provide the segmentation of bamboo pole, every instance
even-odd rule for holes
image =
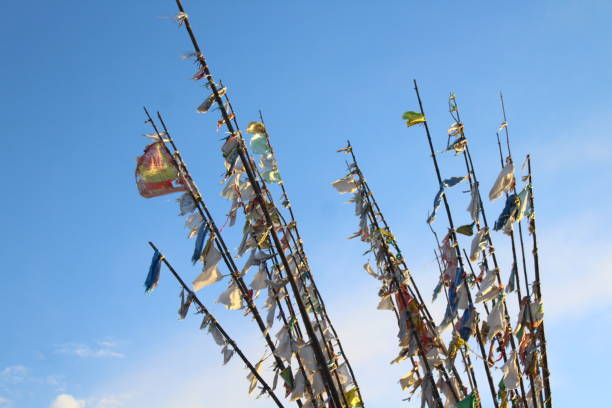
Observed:
[[[528,299],[531,299],[527,274],[526,258],[525,254],[522,227],[522,223],[518,221],[520,249],[521,247],[522,263],[525,280],[526,294]],[[506,112],[503,95],[500,91],[500,98],[504,122],[507,124],[504,128],[506,137],[506,141],[508,152],[508,156],[512,158],[509,139],[509,133],[507,121]],[[528,300],[527,309],[531,325],[533,331],[537,330],[533,327],[533,318],[531,308],[529,304],[530,300]],[[546,401],[551,401],[552,397],[550,393],[550,385],[546,386],[546,381],[545,383]],[[540,405],[544,406],[545,402],[541,392],[537,392]],[[549,376],[547,357],[545,362],[546,368],[542,367],[543,377],[545,376],[544,372],[546,371]],[[546,353],[546,341],[541,342],[543,357]],[[535,396],[536,390],[532,383],[532,391],[534,395],[534,403],[536,400]],[[531,185],[531,174],[529,174],[529,185]],[[513,189],[516,195],[516,184]],[[538,276],[539,274],[539,264],[538,266]],[[543,327],[540,332],[543,333]],[[544,365],[544,357],[542,363]],[[534,334],[534,341],[536,336]]]
[[[326,323],[331,331],[336,341],[340,354],[345,362],[353,383],[357,391],[358,395],[363,404],[363,397],[351,364],[347,357],[339,337],[330,318],[321,295],[317,288],[314,276],[310,271],[310,267],[303,246],[303,241],[300,235],[299,229],[287,191],[284,182],[280,183],[283,200],[289,204],[286,207],[289,211],[291,222],[295,227],[289,229],[291,238],[297,253],[308,270],[311,283],[313,287],[315,297],[322,311],[323,319]],[[274,150],[270,140],[270,135],[266,126],[264,118],[261,110],[259,110],[259,116],[261,121],[264,126],[266,133],[266,141],[271,152],[274,156]],[[310,307],[314,309],[309,293]],[[296,237],[293,236],[293,231],[295,231]],[[320,322],[317,322],[320,328]],[[316,313],[315,318],[317,319]]]
[[[336,408],[341,408],[342,405],[339,393],[334,384],[321,346],[316,339],[316,336],[306,309],[300,295],[299,289],[294,278],[290,272],[287,276],[308,335],[311,340],[312,347],[324,382],[328,384],[331,391],[330,398]],[[215,101],[218,105],[225,124],[230,134],[238,136],[242,142],[242,138],[239,131],[235,131],[213,79],[203,54],[201,51],[192,29],[189,19],[186,15],[181,0],[175,0],[179,11],[184,14],[183,24],[188,33],[195,50],[197,59],[201,66],[201,71],[208,82],[208,84],[213,93]],[[265,202],[260,186],[254,174],[248,154],[241,142],[238,148],[238,154],[244,166],[247,175],[256,195],[259,206],[264,216],[266,224],[269,229],[274,244],[281,259],[283,265],[287,271],[291,270],[283,251],[282,245],[274,228],[273,221]]]
[[[525,283],[526,294],[528,298],[531,298],[529,287],[529,282],[527,272],[526,262],[522,230],[522,226],[520,222],[518,223],[519,233],[519,239],[522,258],[522,264]],[[503,115],[504,121],[506,125],[504,129],[506,137],[506,141],[508,152],[508,156],[512,161],[512,155],[510,147],[509,136],[506,114],[504,102],[503,95],[500,91],[500,97]],[[516,182],[513,190],[516,195]],[[511,236],[514,243],[514,236],[513,231]],[[500,155],[501,153],[501,145],[500,147]]]
[[[406,285],[412,297],[419,303],[419,311],[423,314],[423,318],[436,338],[444,353],[447,354],[446,348],[443,342],[439,337],[437,333],[436,327],[417,286],[407,266],[404,258],[400,253],[399,260],[409,278],[411,285]],[[361,170],[352,147],[349,140],[347,146],[348,151],[351,155],[355,172],[359,177],[359,181],[363,188],[363,194],[369,204],[369,208],[377,210],[373,218],[375,219],[379,217],[383,224],[385,229],[391,233],[391,229],[384,216]],[[461,350],[464,362],[473,391],[479,391],[474,386],[476,383],[471,363],[468,356],[467,363],[463,354],[463,350]],[[451,369],[460,386],[463,388],[463,384],[461,378],[453,363]],[[449,378],[444,366],[441,369],[445,378]],[[394,244],[399,252],[399,247],[395,239],[393,239]],[[383,240],[387,252],[389,252],[389,248]],[[452,392],[457,400],[459,396]],[[452,384],[449,383],[449,387],[453,390]],[[470,374],[474,379],[470,378]]]
[[[410,293],[419,303],[419,310],[423,313],[423,317],[429,326],[433,333],[437,333],[437,329],[434,321],[432,317],[414,279],[411,274],[403,256],[399,260],[404,269],[411,283],[407,287]],[[348,146],[350,150],[356,169],[364,183],[363,183],[367,196],[376,209],[377,213],[384,225],[386,230],[391,231],[390,227],[385,218],[379,206],[371,189],[365,180],[357,162],[349,141]],[[469,378],[470,374],[473,379],[473,385],[477,386],[471,390],[478,392],[477,384],[469,355],[467,355],[467,363],[463,358]],[[454,363],[451,368],[455,377],[458,381],[461,387],[464,387],[460,376],[456,369]],[[446,355],[448,353],[443,341],[439,339],[440,346]],[[437,239],[437,235],[433,232]]]
[[[511,242],[512,253],[515,270],[515,277],[517,285],[517,293],[519,300],[519,309],[523,300],[520,287],[520,276],[518,273],[518,259],[515,240],[514,229],[511,229],[509,235]],[[524,254],[524,249],[522,262],[525,282],[525,286],[527,293],[526,297],[527,301],[526,307],[527,311],[527,316],[530,323],[530,330],[533,330],[533,318],[530,306],[530,297],[528,279]],[[535,384],[532,376],[529,372],[528,375],[533,396],[533,400],[536,407],[545,405],[540,393],[537,399],[536,396]],[[501,167],[503,170],[504,164],[501,142],[497,133],[497,138]],[[508,150],[510,146],[508,136],[506,138]],[[513,160],[509,149],[508,159]],[[508,194],[506,191],[505,195],[506,201],[508,198]],[[524,321],[520,322],[516,322],[526,326]],[[516,187],[514,186],[513,190],[516,195]],[[525,317],[521,314],[521,318],[525,321]],[[523,241],[521,236],[521,247]],[[513,335],[510,339],[514,340]],[[523,397],[525,399],[526,392]]]
[[[154,243],[149,242],[150,246],[161,255],[161,260],[166,266],[182,287],[193,299],[200,309],[205,315],[209,316],[211,320],[210,324],[214,324],[225,339],[232,347],[232,348],[238,355],[243,362],[273,400],[278,408],[284,408],[284,407],[274,392],[264,379],[261,376],[236,343],[223,328],[216,318],[214,317],[196,295],[182,279],[163,254],[159,250]]]
[[[434,393],[434,397],[439,407],[443,407],[440,395],[435,383],[432,370],[427,359],[427,354],[416,329],[413,322],[413,317],[412,313],[406,305],[405,309],[408,315],[408,319],[406,319],[409,323],[412,334],[416,341],[422,363],[425,367],[425,376],[428,377],[431,382]],[[392,277],[393,282],[396,287],[396,291],[399,292],[402,285],[397,276],[396,271],[391,258],[388,246],[383,237],[381,240],[386,260],[386,266],[388,274]],[[374,225],[379,236],[381,229],[379,225],[371,203],[369,203],[369,198],[367,194],[363,194],[368,203],[367,207],[370,224]],[[452,383],[448,384],[454,395],[454,389]],[[349,174],[353,174],[349,165],[348,168]],[[363,184],[363,177],[360,177],[360,183]],[[398,313],[398,324],[401,317]],[[458,398],[455,394],[455,399],[458,400]],[[354,156],[353,159],[355,163]]]
[[[539,329],[542,355],[542,366],[546,408],[552,408],[552,397],[550,385],[550,372],[548,367],[547,348],[547,344],[545,335],[544,322],[542,322]],[[539,265],[539,257],[537,241],[537,236],[535,220],[535,214],[529,219],[531,233],[532,237],[533,247],[532,251],[534,263],[535,280],[534,287],[534,292],[538,301],[542,301]],[[529,197],[531,208],[535,211],[533,187],[531,163],[531,156],[527,155],[528,171],[528,183],[532,186]]]
[[[480,206],[480,213],[485,224],[485,228],[489,228],[486,219],[485,207],[480,192],[479,185],[473,163],[469,154],[468,146],[466,143],[466,147],[463,153],[464,161],[468,178],[470,183],[470,187],[476,189],[477,194]],[[501,280],[500,271],[495,251],[491,251],[491,256],[495,269],[496,278],[499,285],[503,285]],[[504,317],[509,328],[513,328],[511,322],[506,301],[502,298],[504,313]],[[517,269],[513,268],[511,273],[515,273],[515,277],[518,290],[517,292],[520,306],[520,281]],[[459,123],[463,126],[460,117],[460,113],[455,99],[454,104],[456,117],[450,112],[451,116]],[[523,400],[526,398],[526,394],[522,376],[519,379],[519,386]],[[512,351],[516,352],[517,349],[513,334],[509,338]],[[486,252],[484,249],[482,252],[485,268],[489,269]],[[505,351],[499,338],[498,341],[504,362],[506,361]],[[490,231],[486,236],[490,246],[494,248]],[[534,383],[533,378],[529,376],[530,384],[533,388]],[[476,223],[477,231],[481,228],[478,219]],[[460,133],[464,138],[464,127],[461,127]],[[469,259],[466,255],[470,269],[472,269]],[[515,251],[513,247],[513,254],[515,257]],[[516,264],[516,258],[514,257],[515,266]],[[487,308],[485,303],[485,310]]]
[[[462,272],[465,270],[463,264],[463,262],[456,236],[453,220],[446,194],[442,195],[443,200],[449,224],[451,230],[450,232],[451,238],[456,245],[455,247],[457,256]],[[442,179],[432,142],[432,140],[427,121],[425,121],[424,125],[434,167],[439,185],[442,185]],[[484,366],[493,402],[496,408],[500,408],[497,400],[497,393],[492,378],[489,365],[486,361],[482,361]],[[481,335],[480,328],[476,324],[476,331],[478,343],[482,354],[486,355],[484,347],[484,343]],[[420,111],[423,116],[425,115],[416,80],[413,80],[414,87],[419,104]],[[474,305],[467,281],[464,275],[463,281],[466,286],[469,301],[470,305]]]
[[[306,295],[306,300],[313,314],[317,328],[330,359],[335,359],[335,351],[331,342],[326,341],[326,337],[320,322],[317,309],[312,300],[307,284],[305,275],[308,275],[315,289],[314,282],[314,277],[306,260],[302,245],[302,241],[297,228],[297,224],[290,206],[289,207],[293,228],[288,225],[281,213],[277,209],[277,214],[281,220],[285,229],[286,233],[291,239],[296,248],[296,252],[302,259],[307,269],[307,274],[299,273],[298,277],[304,289]],[[336,340],[340,349],[340,353],[343,357],[349,370],[353,384],[357,390],[358,395],[363,404],[361,393],[349,362],[345,355],[336,333]],[[258,169],[257,166],[253,166],[254,171],[261,183],[263,192],[270,203],[275,206],[273,197]],[[223,95],[231,114],[230,115],[236,127],[238,126],[234,109],[228,94]],[[331,371],[339,389],[343,389],[339,376],[336,370]],[[300,268],[299,264],[295,257],[293,250],[289,244],[288,250],[298,269]],[[275,155],[266,129],[265,135],[267,144],[273,156]],[[288,200],[284,184],[281,180],[280,185],[282,189],[284,198]],[[350,405],[349,404],[343,391],[341,395],[346,406]],[[298,237],[298,243],[297,245],[292,233],[294,228]],[[280,273],[280,268],[275,254],[273,258]],[[333,327],[328,316],[326,321],[330,327]],[[259,111],[260,118],[263,122],[261,111]],[[268,242],[272,243],[269,236]],[[318,301],[321,306],[323,301]]]
[[[266,326],[262,319],[258,309],[249,295],[248,290],[243,280],[240,276],[239,271],[230,254],[219,230],[188,170],[161,115],[158,112],[158,117],[161,123],[165,133],[165,137],[174,149],[174,153],[170,151],[165,143],[163,138],[146,108],[144,108],[148,121],[161,141],[162,145],[171,156],[177,168],[184,174],[184,178],[188,185],[188,191],[196,204],[196,207],[200,215],[207,223],[215,237],[214,242],[230,272],[232,278],[241,292],[241,296],[246,303],[249,310],[253,316],[268,346],[273,353],[276,364],[280,371],[285,370],[285,366],[282,360],[274,354],[276,348],[268,333]],[[299,398],[295,403],[301,408],[302,403]]]

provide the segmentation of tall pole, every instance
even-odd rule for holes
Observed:
[[[408,314],[408,320],[412,334],[416,341],[419,351],[420,357],[425,367],[425,377],[428,378],[433,389],[433,395],[439,407],[442,408],[443,404],[434,380],[433,373],[428,361],[425,350],[413,321],[412,313],[407,306],[406,310]],[[387,272],[392,278],[396,287],[396,291],[399,293],[401,287],[401,283],[397,278],[390,255],[388,247],[383,237],[382,241],[386,260]],[[381,229],[376,219],[376,215],[373,210],[373,206],[369,203],[368,208],[368,212],[370,221],[375,227],[379,234]],[[454,393],[452,382],[449,386]],[[366,194],[364,194],[366,200],[370,201]],[[398,313],[398,318],[402,318],[401,317]],[[359,178],[363,180],[363,176]],[[458,400],[457,396],[454,397]]]
[[[529,287],[529,282],[527,272],[526,261],[522,229],[522,225],[519,221],[518,225],[519,231],[519,238],[520,246],[522,257],[522,263],[523,271],[525,282],[526,294],[528,298],[531,298]],[[504,128],[506,139],[506,143],[508,151],[508,156],[512,161],[512,155],[510,147],[509,136],[505,106],[503,96],[503,95],[500,91],[500,97],[504,122],[506,125]],[[514,234],[512,233],[513,246],[514,244]],[[513,189],[516,195],[516,184]]]
[[[180,170],[183,175],[188,186],[188,191],[196,204],[196,208],[201,216],[207,223],[215,237],[214,241],[226,265],[230,271],[232,278],[241,292],[241,297],[246,303],[249,310],[253,316],[270,350],[274,352],[276,348],[268,333],[266,325],[263,321],[257,307],[253,301],[234,261],[211,215],[180,154],[169,131],[160,115],[158,115],[165,133],[165,137],[174,149],[174,153],[170,151],[166,144],[162,143],[163,147],[172,158],[176,167]],[[148,121],[152,126],[159,139],[163,141],[161,134],[146,108],[144,108]],[[285,366],[282,360],[273,352],[274,359],[276,364],[280,370],[284,370]],[[300,408],[303,404],[299,399],[295,402]]]
[[[542,322],[539,329],[542,357],[542,366],[546,408],[552,408],[552,397],[550,385],[550,373],[548,365],[547,352],[547,344],[545,334],[544,322]],[[541,292],[541,286],[539,266],[539,258],[537,240],[537,236],[535,220],[535,214],[529,220],[533,244],[532,254],[533,254],[535,277],[534,292],[538,301],[541,301],[542,297]],[[531,156],[527,155],[528,171],[528,181],[531,186],[531,190],[529,195],[530,205],[535,211],[531,163]]]
[[[339,337],[331,320],[327,312],[325,305],[316,285],[315,280],[310,268],[303,246],[303,241],[300,235],[299,229],[287,191],[284,182],[280,183],[283,200],[288,203],[287,208],[289,212],[292,228],[287,227],[293,244],[296,248],[296,252],[307,269],[309,278],[313,288],[315,299],[319,304],[322,312],[322,318],[329,327],[336,341],[340,354],[344,360],[360,400],[363,402],[362,394],[352,367],[346,355]],[[265,130],[266,142],[273,156],[274,150],[270,140],[270,135],[266,126],[263,115],[261,110],[259,110],[259,116]],[[322,331],[318,316],[309,292],[307,299],[311,308],[314,312],[315,319],[322,337],[324,340],[325,336]],[[305,275],[301,275],[302,284],[306,287]],[[285,225],[288,226],[284,218],[279,214]],[[296,236],[292,236],[294,231]]]
[[[463,153],[464,161],[468,178],[470,183],[470,187],[475,190],[479,201],[480,213],[482,215],[485,226],[488,230],[488,225],[486,217],[485,208],[480,192],[479,185],[467,143]],[[496,278],[499,285],[502,285],[499,266],[495,252],[493,250],[491,255],[494,265]],[[507,323],[508,327],[512,327],[507,305],[505,299],[502,299],[503,305],[504,318]],[[521,301],[520,288],[520,281],[517,269],[513,268],[511,273],[515,273],[515,278],[517,283],[519,306]],[[451,111],[451,116],[462,126],[460,132],[461,136],[465,136],[463,124],[461,121],[458,107],[455,111],[457,116],[455,118]],[[519,386],[523,400],[525,400],[526,394],[522,376],[519,379]],[[517,349],[514,336],[509,336],[510,343],[512,351],[516,351]],[[486,268],[489,268],[486,251],[483,249],[482,254],[484,263]],[[500,347],[504,361],[506,361],[506,357],[502,345],[501,341],[498,337],[498,343]],[[492,237],[488,232],[487,237],[490,246],[493,247]],[[516,265],[516,254],[513,240],[513,251],[514,265]],[[530,384],[533,390],[534,382],[532,376],[529,375]],[[478,220],[476,220],[476,226],[479,231],[481,227]],[[472,268],[468,258],[466,257],[470,269]],[[456,101],[454,101],[454,106],[457,107]],[[537,407],[537,402],[535,401]]]
[[[373,193],[368,184],[358,163],[350,141],[347,141],[347,149],[351,156],[356,174],[359,176],[359,181],[363,189],[363,193],[366,200],[371,211],[371,219],[375,220],[380,219],[385,229],[391,233],[391,230],[379,206]],[[411,295],[419,303],[419,309],[422,313],[422,318],[427,324],[444,352],[448,353],[442,340],[440,339],[432,318],[413,278],[403,256],[397,256],[399,261],[410,281],[410,285],[405,285]],[[461,350],[462,355],[470,383],[472,390],[477,392],[477,388],[474,374],[470,359],[468,354],[466,362],[463,350]],[[464,387],[454,364],[452,364],[451,369],[460,386]],[[443,365],[440,370],[445,378],[448,380],[448,375]],[[388,254],[390,248],[383,239],[383,244]],[[450,388],[457,400],[459,396],[455,394],[453,386],[449,383]],[[374,228],[381,230],[377,220]],[[397,242],[393,239],[394,244],[397,248]]]
[[[252,374],[257,379],[264,389],[273,400],[278,408],[284,408],[284,407],[272,389],[262,377],[235,342],[227,333],[213,315],[209,311],[197,296],[183,280],[166,258],[152,242],[148,244],[156,251],[161,254],[161,260],[166,266],[185,291],[190,295],[199,308],[205,315],[209,316],[211,320],[210,324],[214,325],[247,367]]]
[[[249,180],[254,190],[258,204],[264,216],[266,224],[283,265],[287,272],[291,270],[284,253],[282,244],[274,228],[273,221],[267,206],[259,184],[256,178],[239,132],[235,130],[213,79],[206,61],[194,35],[188,18],[180,0],[176,0],[179,11],[185,15],[183,21],[195,50],[197,59],[201,66],[201,71],[206,79],[230,134],[240,137],[241,142],[238,147],[238,154],[242,162]],[[328,384],[331,392],[330,398],[336,408],[342,408],[341,398],[334,383],[321,346],[318,342],[307,311],[301,298],[300,293],[293,274],[289,272],[287,276],[291,287],[306,330],[311,342],[315,357],[324,382]]]
[[[462,273],[465,271],[461,254],[459,248],[452,217],[446,194],[443,194],[442,196],[450,228],[450,235],[452,240],[456,243],[455,247],[456,253]],[[439,185],[442,185],[442,179],[435,153],[427,121],[424,121],[424,125],[434,167]],[[492,397],[495,408],[500,408],[496,398],[497,394],[495,387],[487,361],[483,361],[484,366]],[[483,356],[486,354],[480,328],[476,324],[476,331],[478,343]],[[414,87],[418,101],[421,114],[425,115],[416,80],[413,80]],[[468,296],[469,304],[473,305],[472,297],[469,288],[467,280],[464,275],[463,283],[466,287],[466,291]]]
[[[526,295],[528,300],[526,305],[527,315],[531,324],[531,330],[535,331],[538,330],[532,326],[534,322],[530,305],[531,300],[531,296],[529,288],[529,283],[528,279],[522,227],[522,223],[518,221],[519,237],[522,259],[522,264],[525,281]],[[512,161],[512,155],[510,147],[509,132],[503,95],[500,91],[500,98],[503,116],[503,120],[506,125],[504,128],[508,152],[508,156]],[[534,402],[538,401],[541,405],[545,404],[542,394],[535,389],[533,382],[531,384]],[[514,231],[511,231],[511,236],[514,246]],[[546,346],[545,341],[542,345],[543,355],[545,354],[544,346]],[[516,184],[513,188],[515,194],[517,193]],[[534,342],[536,336],[534,332]],[[543,366],[542,369],[544,371]]]

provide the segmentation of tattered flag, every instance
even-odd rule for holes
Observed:
[[[200,258],[202,254],[204,243],[209,230],[207,223],[203,222],[200,226],[196,239],[194,251],[192,257],[192,263],[195,264]]]
[[[205,101],[197,108],[197,112],[201,113],[205,113],[208,112],[216,100],[214,92],[205,99]],[[227,88],[223,87],[217,91],[219,98],[220,98],[226,94]]]
[[[435,217],[438,209],[441,203],[443,195],[444,195],[444,189],[445,188],[441,187],[440,188],[436,195],[434,199],[433,206],[433,210],[427,220],[427,223],[430,224],[435,220]]]
[[[153,291],[157,286],[159,281],[162,258],[163,258],[161,254],[156,250],[155,250],[146,280],[144,285],[145,287],[145,293],[149,293]]]

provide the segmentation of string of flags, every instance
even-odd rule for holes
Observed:
[[[135,176],[139,194],[147,199],[181,192],[177,202],[189,238],[194,240],[190,263],[200,269],[187,285],[156,247],[145,280],[145,293],[152,293],[159,284],[163,263],[181,284],[178,320],[186,320],[191,311],[202,315],[200,326],[220,349],[222,365],[229,364],[237,354],[248,371],[246,391],[257,398],[266,395],[279,407],[288,402],[307,408],[365,408],[360,387],[316,285],[264,120],[250,122],[244,132],[250,136],[247,142],[239,129],[226,85],[215,82],[195,36],[187,14],[178,0],[177,26],[186,28],[195,50],[184,57],[195,59],[196,71],[192,79],[205,82],[206,96],[195,112],[219,116],[215,130],[224,132],[220,148],[224,166],[221,195],[230,202],[224,226],[219,229],[159,113],[162,132],[146,111],[154,133],[145,135],[150,141],[136,161]],[[444,297],[448,301],[440,323],[430,312],[407,265],[406,260],[359,167],[350,144],[338,151],[352,156],[347,175],[331,183],[339,194],[350,194],[359,228],[348,239],[358,238],[368,245],[364,270],[379,284],[377,309],[393,311],[398,325],[397,337],[399,353],[390,363],[410,362],[407,373],[397,381],[409,400],[419,395],[422,407],[483,407],[491,401],[495,407],[550,408],[551,400],[544,328],[544,314],[537,257],[534,199],[529,156],[526,161],[529,173],[518,179],[526,184],[518,192],[513,159],[509,152],[488,196],[491,203],[505,196],[504,206],[490,229],[488,224],[455,94],[450,94],[448,110],[453,120],[446,132],[446,145],[440,152],[452,151],[465,157],[466,175],[442,178],[438,172],[437,190],[427,222],[438,240],[433,226],[443,201],[450,225],[441,242],[436,242],[436,256],[439,260],[439,277],[431,301]],[[216,302],[228,311],[240,311],[254,321],[265,343],[261,357],[252,364],[198,297],[198,293],[210,293],[218,288]],[[535,280],[530,284],[524,258],[519,264],[515,253],[510,269],[498,264],[492,239],[499,230],[515,244],[514,233],[522,234],[521,223],[525,219],[534,242]],[[468,221],[455,228],[447,191],[467,181],[469,185]],[[422,125],[432,147],[431,137],[415,81],[420,111],[407,111],[401,116],[408,128]],[[242,239],[237,247],[230,249],[221,233],[241,220]],[[479,388],[472,358],[482,361],[488,384]],[[518,318],[512,322],[508,305],[513,294],[517,295]],[[462,250],[459,235],[470,237],[468,251]],[[281,206],[276,206],[273,187],[281,189]],[[508,122],[505,117],[498,130],[508,135]],[[501,284],[501,275],[509,270],[507,285]],[[436,150],[430,149],[437,169]],[[523,264],[523,282],[518,268]],[[521,236],[521,254],[525,253]],[[487,386],[492,396],[485,396]]]
[[[226,170],[222,195],[232,202],[226,225],[234,226],[240,213],[244,215],[243,239],[236,252],[237,259],[248,254],[244,267],[238,268],[210,214],[178,151],[169,152],[165,146],[159,150],[174,171],[173,180],[182,187],[183,195],[178,199],[180,215],[184,216],[189,238],[196,238],[191,258],[192,264],[202,263],[202,271],[195,279],[190,290],[182,294],[179,316],[185,318],[196,292],[229,278],[226,288],[216,300],[230,310],[248,309],[248,313],[258,320],[268,350],[248,374],[249,394],[253,393],[257,383],[256,378],[264,369],[266,359],[273,359],[274,388],[279,377],[283,379],[287,398],[305,407],[343,406],[364,407],[355,378],[315,286],[300,241],[296,240],[297,222],[286,223],[274,204],[269,190],[258,182],[283,185],[265,126],[260,122],[252,122],[246,131],[252,135],[249,147],[259,158],[254,168],[239,130],[234,130],[231,122],[236,117],[227,98],[227,88],[214,82],[202,54],[198,50],[194,55],[200,67],[193,79],[206,79],[211,93],[197,109],[201,114],[219,110],[223,119],[217,122],[218,128],[227,127],[228,133],[221,148]],[[283,325],[275,342],[267,335],[277,319],[282,320]],[[190,31],[188,16],[182,10],[176,21]],[[222,345],[216,326],[207,326],[217,344]],[[248,286],[244,279],[254,266],[257,272]],[[257,306],[255,301],[261,291],[268,291],[261,306]],[[224,362],[229,360],[232,351],[225,343],[223,350]],[[164,124],[163,143],[169,142],[175,146]],[[268,310],[265,319],[259,317],[259,307]],[[289,208],[288,199],[283,189],[283,207]],[[221,272],[221,262],[230,270],[227,274]]]

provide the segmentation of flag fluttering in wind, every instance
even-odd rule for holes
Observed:
[[[160,277],[161,263],[162,258],[161,254],[157,251],[155,251],[152,260],[149,270],[148,274],[145,281],[145,293],[149,293],[153,291],[157,287]]]
[[[171,156],[160,141],[147,145],[143,155],[137,158],[137,165],[135,173],[136,177],[136,182],[140,193],[143,197],[148,198],[165,195],[186,190],[178,170],[174,164]]]
[[[424,115],[420,113],[412,111],[406,111],[402,116],[403,119],[406,120],[406,125],[409,127],[420,123],[424,123],[426,120]]]

